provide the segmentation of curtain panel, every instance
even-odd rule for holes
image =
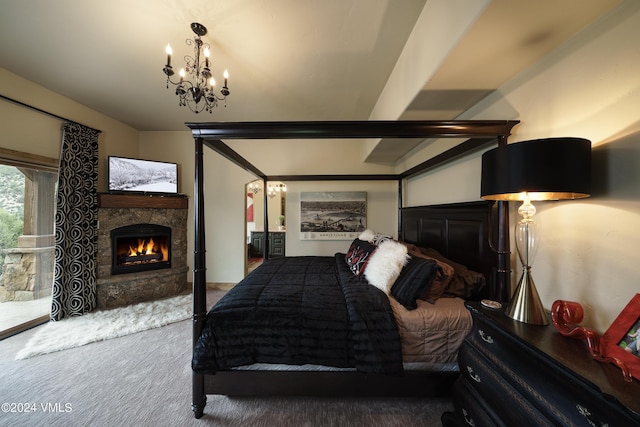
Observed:
[[[93,310],[96,306],[97,215],[98,140],[99,131],[76,123],[65,123],[63,127],[55,218],[55,260],[52,298],[51,321],[57,321],[66,317],[82,315]]]

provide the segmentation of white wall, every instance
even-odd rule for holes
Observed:
[[[637,267],[637,247],[640,241],[640,123],[638,112],[640,101],[640,53],[638,49],[640,37],[640,2],[627,1],[604,18],[506,84],[461,119],[518,119],[522,122],[514,128],[510,142],[554,136],[575,136],[592,140],[594,165],[592,198],[576,201],[538,202],[536,218],[544,234],[532,271],[544,305],[548,308],[557,298],[581,302],[585,310],[584,324],[603,333],[628,302],[640,289],[640,271]],[[449,168],[415,180],[410,186],[407,197],[415,204],[422,204],[479,199],[480,158],[476,156]],[[512,258],[513,280],[517,282],[521,269],[515,253]],[[512,224],[516,221],[517,204],[511,204]]]
[[[92,110],[82,105],[0,68],[0,93],[10,98],[23,103],[102,131],[99,137],[100,172],[97,191],[106,191],[106,159],[109,154],[115,154],[136,157],[138,153],[138,131],[126,125]],[[62,121],[0,99],[0,147],[53,158],[59,158],[61,143],[61,131]]]

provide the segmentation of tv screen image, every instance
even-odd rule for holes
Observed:
[[[108,190],[111,192],[130,192],[147,193],[178,194],[178,170],[176,163],[164,162],[129,158],[109,156],[108,161]]]

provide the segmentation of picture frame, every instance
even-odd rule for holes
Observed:
[[[604,356],[619,360],[628,370],[631,376],[640,381],[640,292],[634,296],[617,317],[601,338],[600,343],[602,352]]]
[[[352,240],[367,228],[367,193],[362,191],[352,191],[340,192],[323,191],[319,192],[302,192],[300,196],[300,240]]]

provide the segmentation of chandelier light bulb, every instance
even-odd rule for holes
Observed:
[[[215,86],[216,83],[214,78],[213,77],[209,80],[209,84],[211,87]]]
[[[209,63],[210,51],[208,47],[205,47],[204,51],[205,61],[205,67],[209,68]]]
[[[167,44],[165,51],[166,51],[167,57],[167,65],[169,66],[171,63],[172,48],[171,48],[170,44]]]

